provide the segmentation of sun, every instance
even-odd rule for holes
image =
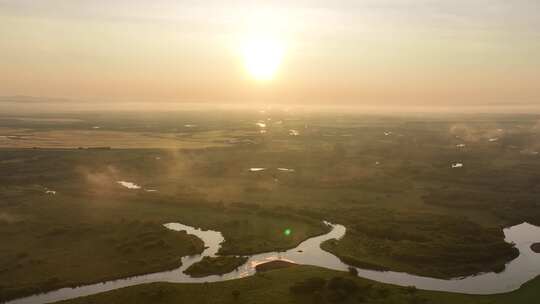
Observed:
[[[275,38],[259,36],[259,37],[249,39],[244,43],[243,50],[243,57],[245,66],[247,70],[251,75],[251,76],[257,80],[269,80],[274,77],[283,59],[284,51],[283,44]]]

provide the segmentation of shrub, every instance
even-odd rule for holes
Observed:
[[[407,293],[412,294],[413,294],[417,292],[417,288],[414,286],[407,286],[409,287],[405,287],[407,288],[405,289]]]
[[[367,299],[365,295],[360,294],[360,295],[357,296],[357,302],[359,303],[363,303],[367,301]]]
[[[341,290],[333,290],[329,292],[327,296],[327,299],[331,302],[337,303],[338,302],[342,302],[347,299],[348,295],[345,291]]]
[[[376,287],[378,288],[373,288],[372,291],[375,297],[380,298],[387,298],[390,294],[390,290],[384,287]]]
[[[293,286],[290,287],[290,291],[293,293],[298,294],[306,294],[313,293],[320,290],[324,288],[326,282],[324,279],[317,277],[312,277],[314,278],[309,278],[304,281],[300,282],[296,282]]]
[[[341,290],[348,294],[355,293],[358,289],[358,285],[352,280],[347,278],[339,277],[334,277],[329,281],[328,288],[331,290]]]

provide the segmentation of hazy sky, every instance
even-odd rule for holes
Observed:
[[[147,101],[199,101],[252,103],[261,101],[293,103],[358,104],[445,104],[540,103],[540,0],[406,0],[293,1],[253,1],[91,0],[0,0],[0,95],[54,96],[90,100]],[[272,79],[255,79],[246,68],[245,46],[253,37],[278,43],[284,57]]]

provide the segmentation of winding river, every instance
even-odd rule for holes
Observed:
[[[300,264],[312,265],[345,272],[349,267],[332,254],[321,249],[320,244],[326,240],[343,238],[347,229],[342,225],[333,224],[324,222],[332,229],[326,234],[308,239],[300,244],[295,248],[282,252],[269,252],[250,256],[246,263],[234,271],[224,275],[215,275],[199,278],[195,278],[183,273],[189,266],[199,261],[205,256],[215,256],[224,240],[223,236],[220,232],[208,230],[206,231],[177,223],[169,223],[164,225],[169,229],[177,231],[185,231],[200,238],[205,243],[206,249],[199,255],[182,257],[182,266],[173,270],[132,277],[72,288],[65,288],[10,301],[5,304],[48,303],[95,294],[130,286],[154,282],[193,283],[213,282],[237,279],[253,275],[256,265],[270,261],[280,259]],[[540,254],[535,253],[530,249],[531,244],[540,241],[540,227],[526,223],[504,229],[505,241],[516,245],[520,253],[518,257],[507,264],[505,270],[500,273],[484,273],[473,276],[445,280],[419,276],[406,273],[389,271],[376,271],[357,268],[359,276],[380,282],[404,286],[415,286],[420,289],[475,294],[492,294],[508,292],[518,289],[524,283],[540,275]]]

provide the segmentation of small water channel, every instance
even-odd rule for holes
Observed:
[[[199,261],[206,256],[215,256],[224,240],[223,236],[219,231],[203,230],[178,223],[169,223],[164,225],[169,229],[177,231],[185,230],[189,234],[197,236],[204,242],[206,247],[202,254],[182,258],[182,266],[173,270],[132,277],[72,288],[66,288],[14,300],[6,303],[13,304],[25,304],[48,303],[95,294],[130,286],[154,282],[193,283],[213,282],[237,279],[255,274],[255,266],[269,261],[281,259],[299,264],[312,265],[340,271],[347,271],[349,266],[330,253],[319,248],[322,242],[332,239],[341,239],[345,234],[347,229],[343,226],[324,222],[332,229],[326,234],[308,239],[292,249],[282,252],[269,252],[250,256],[246,263],[236,270],[224,275],[215,275],[199,278],[195,278],[183,273],[189,266]],[[525,223],[504,229],[505,242],[514,243],[520,252],[519,256],[507,264],[505,270],[500,273],[484,273],[473,276],[445,280],[419,276],[406,273],[390,271],[376,271],[357,268],[359,276],[380,282],[404,286],[415,286],[420,289],[475,294],[492,294],[508,292],[518,289],[521,285],[534,278],[540,274],[540,255],[532,251],[530,245],[540,241],[540,227]]]

